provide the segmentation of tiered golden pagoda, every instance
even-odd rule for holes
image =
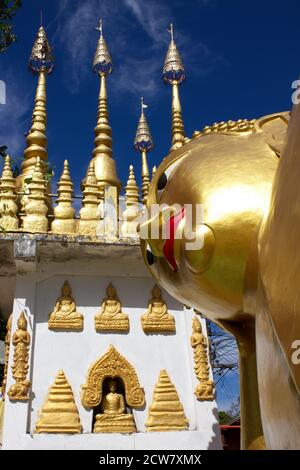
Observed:
[[[89,166],[88,172],[84,186],[83,194],[82,207],[80,211],[80,218],[78,230],[80,234],[92,236],[96,236],[97,230],[97,226],[100,221],[99,207],[100,199],[100,192],[95,174],[94,168],[94,164],[92,161]]]
[[[34,43],[29,61],[29,68],[34,74],[38,74],[38,82],[35,99],[35,103],[32,118],[32,125],[26,137],[27,146],[24,152],[24,158],[21,169],[21,173],[17,178],[17,186],[22,187],[25,180],[31,177],[37,161],[37,157],[40,157],[42,170],[44,174],[46,170],[46,163],[48,159],[47,145],[46,128],[47,115],[46,112],[46,76],[52,72],[54,65],[54,60],[51,47],[48,41],[46,33],[42,25],[38,31],[36,39]]]
[[[116,167],[112,152],[112,130],[109,124],[108,119],[107,94],[106,85],[106,78],[112,71],[112,61],[103,35],[102,20],[100,20],[100,26],[96,29],[100,31],[100,36],[94,58],[93,67],[94,72],[99,75],[100,81],[100,89],[98,105],[97,123],[94,130],[95,134],[93,157],[92,162],[94,163],[95,173],[98,185],[101,191],[101,196],[103,199],[104,189],[107,185],[116,187],[119,191],[121,188],[121,182],[117,175]]]
[[[179,85],[185,80],[185,72],[183,64],[174,39],[173,25],[171,23],[169,31],[171,35],[171,41],[166,56],[163,69],[163,80],[172,86],[172,145],[171,150],[181,147],[185,141],[185,134],[180,100],[179,91]]]
[[[23,218],[23,230],[34,233],[46,233],[48,230],[48,220],[46,216],[48,212],[46,190],[46,183],[42,169],[40,157],[37,157],[35,166],[31,181],[29,184],[29,193],[26,197],[25,208],[25,215]]]
[[[144,113],[144,109],[148,107],[145,105],[142,96],[141,101],[141,114],[138,125],[136,135],[134,142],[134,148],[141,153],[142,161],[142,200],[143,204],[146,204],[150,183],[150,176],[148,164],[147,159],[147,154],[153,147],[153,141],[146,118]]]
[[[0,179],[0,226],[2,230],[9,231],[14,231],[18,230],[19,223],[17,216],[18,207],[16,203],[16,183],[11,166],[11,158],[7,155],[5,159],[2,175]]]
[[[130,165],[129,170],[129,175],[126,187],[125,186],[126,194],[126,208],[123,214],[124,221],[122,225],[122,232],[123,236],[136,236],[137,232],[138,219],[139,213],[139,189],[135,178],[134,169],[132,165]]]
[[[75,233],[76,229],[75,214],[75,210],[72,206],[73,190],[73,184],[71,180],[69,169],[68,161],[66,159],[64,162],[64,168],[60,179],[58,185],[57,191],[59,196],[57,200],[58,205],[54,208],[54,215],[55,219],[52,223],[51,228],[52,232],[59,234]]]
[[[82,432],[82,428],[78,411],[74,398],[71,386],[68,382],[62,369],[57,375],[54,383],[50,388],[47,399],[41,410],[36,426],[35,431],[37,433],[54,433],[73,434]]]
[[[188,421],[185,415],[184,410],[179,398],[175,387],[170,380],[166,370],[161,370],[160,373],[158,383],[156,384],[153,396],[153,401],[149,409],[148,419],[146,423],[146,429],[148,432],[157,431],[155,432],[164,431],[179,431],[188,429]]]

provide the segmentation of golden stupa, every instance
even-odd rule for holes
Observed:
[[[50,388],[47,399],[42,407],[35,429],[35,433],[57,433],[68,434],[81,433],[82,429],[78,412],[71,386],[70,386],[62,369],[57,375],[54,383]]]
[[[152,404],[150,405],[148,417],[146,424],[146,430],[149,432],[188,430],[188,421],[186,418],[183,407],[181,403],[177,392],[168,375],[167,370],[161,370],[160,373],[159,378],[154,390]]]

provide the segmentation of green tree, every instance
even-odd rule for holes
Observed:
[[[12,22],[16,12],[18,8],[22,7],[22,0],[0,0],[0,52],[4,52],[8,48],[10,44],[16,41],[16,36],[13,30]]]
[[[220,425],[228,424],[232,421],[232,417],[225,411],[219,411],[219,421]]]

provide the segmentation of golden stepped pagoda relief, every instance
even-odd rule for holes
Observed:
[[[148,418],[146,422],[146,431],[149,432],[174,431],[180,431],[188,429],[188,421],[185,415],[184,410],[175,387],[171,381],[166,370],[160,370],[159,378],[154,390],[152,403],[149,408],[148,414]]]
[[[11,367],[12,369],[12,375],[15,381],[15,383],[9,388],[8,393],[9,398],[14,401],[29,401],[29,390],[32,383],[28,380],[29,362],[30,335],[27,330],[27,321],[22,310],[17,322],[17,330],[13,333],[12,343],[14,347],[13,362]]]
[[[202,327],[200,321],[197,317],[194,317],[192,325],[193,331],[191,338],[191,345],[193,349],[194,353],[194,368],[197,379],[200,381],[195,390],[195,394],[198,400],[204,401],[207,400],[213,400],[215,397],[215,386],[213,380],[211,380],[209,374],[208,351],[208,343],[206,337],[202,331]]]
[[[142,327],[145,333],[174,333],[176,330],[175,325],[175,321],[174,316],[168,313],[166,302],[163,301],[162,296],[161,290],[156,283],[152,290],[152,297],[149,301],[148,308],[147,312],[141,316],[141,321]]]
[[[122,311],[122,307],[115,288],[111,282],[107,287],[106,292],[107,296],[103,299],[100,312],[95,315],[95,328],[97,332],[109,331],[120,332],[129,332],[129,319],[127,314]]]
[[[84,318],[82,314],[77,311],[76,302],[72,295],[71,287],[68,281],[66,280],[63,285],[61,291],[61,296],[57,300],[53,311],[49,315],[48,324],[48,328],[52,330],[82,330],[84,325]]]
[[[35,433],[72,434],[83,432],[78,411],[75,401],[72,389],[66,378],[64,371],[60,370],[55,379],[54,384],[50,387],[47,398],[40,411],[38,419],[35,428]]]

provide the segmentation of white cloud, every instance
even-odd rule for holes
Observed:
[[[95,28],[100,18],[104,20],[104,32],[112,58],[114,66],[113,76],[109,79],[113,82],[112,92],[124,92],[140,96],[144,94],[153,98],[162,90],[160,79],[161,71],[169,37],[167,30],[168,26],[172,20],[172,12],[168,2],[153,0],[88,0],[81,2],[74,0],[63,0],[60,4],[56,20],[57,26],[53,40],[59,42],[64,55],[67,85],[73,91],[77,93],[91,75],[93,57],[98,38]],[[204,74],[210,72],[219,61],[204,44],[193,41],[190,36],[181,32],[178,25],[175,25],[175,38],[187,70],[187,76],[190,72]],[[146,33],[143,45],[134,40],[137,28],[141,28]]]
[[[9,153],[11,154],[13,158],[20,157],[22,154],[25,144],[24,132],[28,129],[29,124],[27,121],[28,116],[26,115],[32,105],[32,99],[31,95],[26,88],[24,81],[21,77],[16,75],[16,73],[6,69],[3,78],[6,84],[6,105],[0,105],[0,145],[7,145]]]

